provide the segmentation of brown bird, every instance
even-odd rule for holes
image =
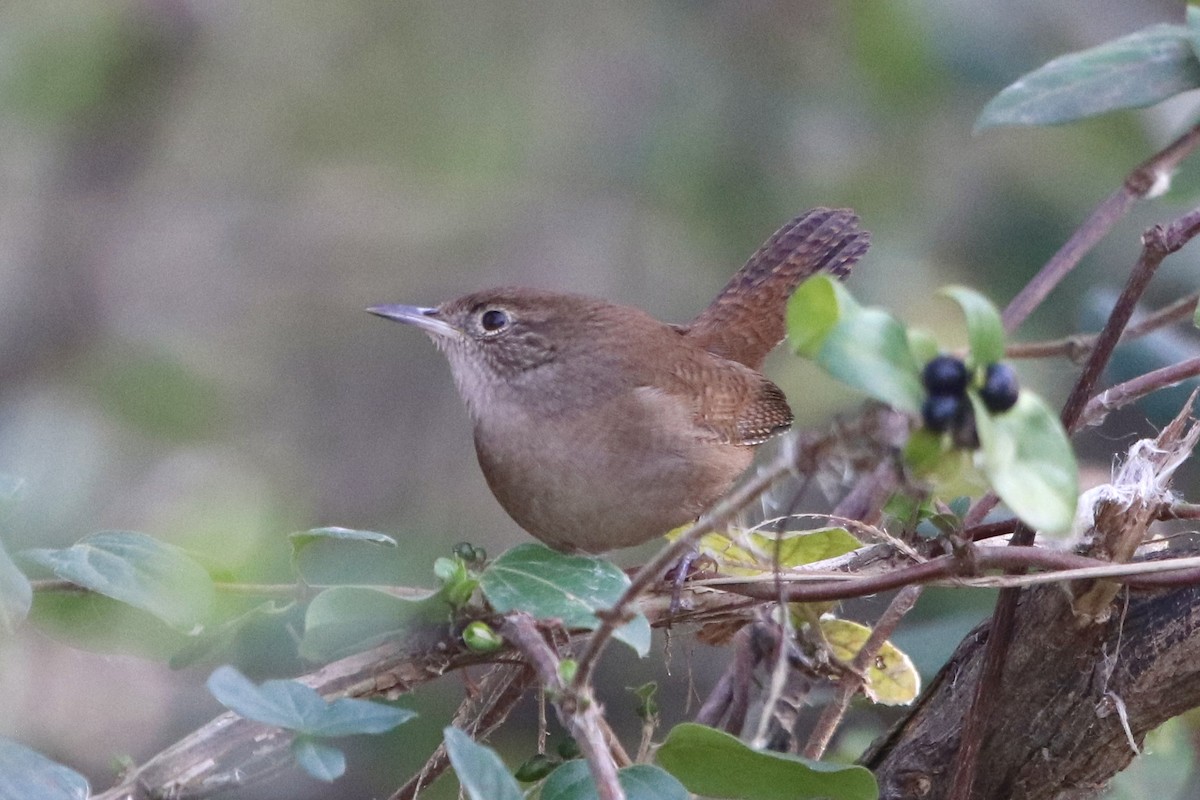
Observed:
[[[522,288],[489,289],[454,299],[434,308],[390,304],[369,309],[371,313],[423,329],[445,355],[472,422],[478,460],[491,491],[510,516],[524,529],[556,550],[598,552],[640,544],[694,519],[728,490],[751,462],[754,447],[790,428],[793,417],[782,391],[758,371],[768,353],[785,337],[785,304],[798,283],[821,269],[843,278],[868,249],[869,237],[852,211],[814,208],[779,229],[732,278],[711,304],[686,326],[661,323],[639,309],[581,295]]]

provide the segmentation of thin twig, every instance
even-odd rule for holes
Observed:
[[[1101,424],[1109,413],[1132,403],[1151,393],[1174,386],[1200,374],[1200,357],[1194,357],[1184,361],[1146,373],[1128,381],[1116,385],[1091,398],[1081,413],[1077,425],[1077,430]]]
[[[1181,161],[1200,143],[1200,125],[1196,126],[1134,171],[1120,189],[1100,204],[1094,213],[1004,311],[1005,331],[1014,331],[1051,290],[1134,203],[1168,178]],[[1167,229],[1155,225],[1143,235],[1143,249],[1060,414],[1063,425],[1069,432],[1077,431],[1080,416],[1153,274],[1166,255],[1180,248],[1200,230],[1200,210],[1195,210],[1175,220]],[[981,671],[970,712],[965,719],[947,800],[969,800],[974,781],[985,721],[991,716],[995,695],[1012,640],[1019,588],[1002,589],[995,607]],[[1011,538],[1010,547],[1032,545],[1035,531],[1022,525]]]
[[[1183,215],[1165,227],[1156,224],[1142,235],[1143,247],[1138,260],[1105,325],[1063,409],[1061,417],[1064,427],[1071,432],[1079,430],[1081,414],[1093,392],[1095,386],[1141,297],[1158,267],[1167,255],[1178,250],[1200,232],[1200,207]]]
[[[1108,561],[1032,546],[976,547],[972,563],[976,570],[1043,569],[1042,573],[1029,575],[978,576],[964,574],[965,560],[955,555],[946,555],[917,564],[870,576],[858,576],[842,573],[790,573],[781,577],[787,602],[810,602],[851,599],[914,585],[946,582],[952,585],[993,588],[1025,586],[1091,578],[1112,578],[1136,587],[1175,585],[1200,582],[1200,556],[1116,564]],[[738,576],[695,581],[696,587],[710,587],[756,599],[771,600],[777,597],[774,581],[769,575],[760,580]]]
[[[573,688],[578,690],[589,684],[598,659],[614,632],[626,619],[632,606],[640,596],[689,550],[701,536],[714,530],[762,495],[781,477],[791,471],[793,463],[787,452],[782,453],[770,462],[750,481],[736,490],[717,504],[669,545],[661,550],[631,578],[631,583],[612,608],[599,615],[601,624],[588,640],[579,659]]]
[[[591,694],[590,686],[583,687],[583,691],[577,691],[572,683],[569,687],[562,679],[559,659],[529,615],[519,612],[506,615],[500,629],[502,635],[518,649],[534,668],[543,684],[554,699],[555,708],[562,724],[574,736],[589,767],[600,800],[625,800],[625,795],[617,776],[617,766],[610,746],[605,734],[599,705]]]
[[[1081,360],[1091,352],[1094,347],[1099,334],[1077,334],[1054,340],[1011,344],[1006,347],[1005,357],[1011,359],[1033,359],[1063,356],[1073,361]],[[1200,293],[1192,293],[1130,324],[1120,339],[1118,344],[1123,344],[1154,332],[1169,325],[1192,317],[1200,300]]]
[[[766,746],[768,732],[775,707],[780,700],[787,683],[789,669],[788,656],[788,647],[794,636],[790,612],[786,603],[781,578],[781,557],[783,537],[777,534],[773,540],[772,573],[777,595],[775,609],[778,616],[777,624],[779,628],[768,690],[763,702],[763,710],[752,743],[753,748],[760,749]],[[785,518],[792,517],[809,483],[806,479],[793,495],[786,509]],[[872,483],[876,480],[873,475],[864,482]]]
[[[877,621],[872,631],[842,677],[835,698],[823,711],[804,749],[803,756],[817,761],[823,756],[853,697],[863,684],[865,672],[895,630],[901,620],[914,606],[922,590],[920,586],[907,586],[898,593]]]
[[[524,664],[504,664],[492,668],[482,679],[477,696],[465,698],[450,723],[478,741],[484,741],[506,720],[534,679],[533,669]],[[387,800],[414,800],[422,789],[440,776],[450,764],[444,742],[435,749],[421,769],[392,794]]]
[[[1098,205],[1070,238],[1008,305],[1003,312],[1004,331],[1011,333],[1017,329],[1060,282],[1101,239],[1108,234],[1119,220],[1124,217],[1138,200],[1143,198],[1172,175],[1179,165],[1200,143],[1200,123],[1132,171],[1121,186]]]
[[[969,508],[963,519],[963,524],[964,528],[971,528],[982,523],[987,516],[999,503],[999,497],[994,490],[989,490]]]

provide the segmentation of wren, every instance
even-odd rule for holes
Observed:
[[[800,281],[821,270],[843,278],[869,247],[869,234],[860,229],[854,211],[817,208],[800,215],[771,236],[695,319],[685,325],[663,324],[641,310],[582,295],[521,288],[481,290],[431,308],[390,304],[369,309],[371,313],[423,329],[445,355],[473,425],[475,448],[486,482],[503,508],[522,528],[556,550],[597,553],[642,543],[695,519],[727,491],[750,464],[755,446],[789,429],[793,416],[782,391],[759,372],[765,357],[784,338],[786,301]]]

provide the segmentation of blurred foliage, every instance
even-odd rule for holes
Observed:
[[[184,547],[222,580],[286,581],[289,532],[327,524],[388,532],[399,548],[364,548],[323,570],[322,578],[420,583],[451,542],[466,539],[500,553],[523,536],[497,509],[476,469],[467,426],[443,363],[424,339],[376,323],[359,310],[380,301],[432,302],[490,284],[522,283],[601,294],[675,321],[690,317],[778,223],[813,205],[854,205],[876,242],[851,283],[856,294],[951,343],[962,333],[931,287],[966,282],[1002,305],[1132,167],[1191,121],[1194,97],[1050,131],[969,132],[984,102],[1020,75],[1062,53],[1090,47],[1158,22],[1181,22],[1178,3],[1040,2],[1001,8],[980,0],[764,4],[651,2],[628,7],[448,2],[230,5],[150,0],[14,0],[0,10],[0,472],[26,479],[25,495],[0,526],[5,551],[66,546],[99,529],[135,529]],[[145,687],[144,719],[115,728],[103,715],[44,703],[59,684],[111,695],[81,655],[25,634],[0,638],[0,687],[18,712],[0,718],[0,734],[68,747],[72,765],[106,786],[113,752],[145,755],[218,709],[168,675]],[[1087,310],[1086,289],[1119,287],[1143,229],[1198,196],[1200,163],[1185,164],[1172,195],[1138,209],[1036,315],[1018,338],[1066,335]],[[226,610],[249,615],[233,635],[234,661],[255,678],[294,674],[298,610],[255,614],[253,601]],[[125,644],[111,633],[112,600],[37,597],[31,614],[128,649],[164,657],[180,636],[142,611],[134,624],[150,635]],[[948,602],[899,643],[927,677],[986,600],[982,593]],[[819,424],[854,400],[831,386],[816,392],[809,366],[777,355],[770,367],[805,426]],[[1072,371],[1055,363],[1025,376],[1045,398],[1061,398]],[[230,798],[324,797],[324,787],[283,783],[229,794]],[[430,692],[416,701],[431,706],[418,739],[433,742],[454,698]],[[1164,264],[1162,280],[1194,288],[1195,256],[1185,251]],[[391,791],[402,772],[344,785],[364,796]],[[1169,348],[1195,347],[1194,334],[1179,332]],[[705,661],[694,666],[698,681],[720,668]],[[613,688],[636,682],[613,668]],[[444,784],[428,796],[454,796]]]

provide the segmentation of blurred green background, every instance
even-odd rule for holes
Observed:
[[[240,3],[187,0],[9,0],[0,9],[0,471],[26,480],[25,493],[0,523],[6,549],[64,546],[97,529],[139,530],[202,553],[223,579],[287,581],[287,532],[326,524],[385,531],[401,540],[397,553],[360,559],[358,579],[431,584],[431,560],[465,538],[496,552],[525,539],[489,495],[475,465],[468,426],[443,361],[423,336],[362,313],[381,302],[431,304],[486,285],[523,284],[597,294],[678,322],[691,318],[779,223],[815,204],[856,207],[876,243],[851,280],[854,292],[932,330],[949,345],[963,341],[956,311],[931,293],[945,282],[970,283],[1003,305],[1127,172],[1195,119],[1195,97],[1056,129],[970,132],[978,109],[1003,86],[1055,56],[1183,15],[1181,3],[1108,0],[759,2],[523,3],[434,2]],[[201,686],[214,661],[178,672],[128,653],[94,654],[31,627],[0,645],[0,731],[88,774],[97,789],[108,787],[114,756],[147,757],[220,710]],[[1190,163],[1167,198],[1141,205],[1032,319],[1020,338],[1055,337],[1098,322],[1138,251],[1140,231],[1196,202],[1200,170]],[[462,690],[455,678],[417,698],[427,726],[396,755],[397,739],[367,743],[332,790],[296,775],[230,797],[362,797],[387,793],[423,759]],[[790,396],[801,425],[819,425],[858,402],[806,364],[776,353],[767,369]],[[702,695],[721,658],[676,636],[670,666],[614,659],[615,690],[657,676],[683,699],[692,669]],[[223,655],[259,678],[301,672],[286,625],[273,624]],[[908,645],[927,678],[971,620],[928,613]],[[1166,263],[1149,296],[1160,303],[1195,288],[1196,253],[1185,251]],[[1024,379],[1057,404],[1076,371],[1060,363],[1021,366]],[[1196,341],[1177,333],[1150,343],[1128,370],[1195,350]],[[1118,440],[1094,448],[1100,470],[1145,414],[1173,413],[1169,405],[1124,416]],[[929,606],[986,608],[990,597],[957,595]],[[637,721],[610,701],[624,725]]]

